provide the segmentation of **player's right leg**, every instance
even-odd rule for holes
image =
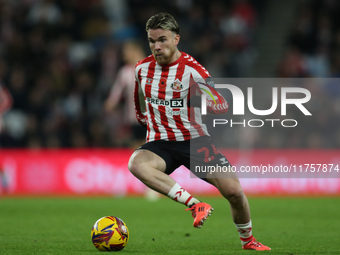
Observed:
[[[130,172],[147,186],[152,189],[164,195],[168,195],[172,187],[176,184],[175,180],[168,175],[164,173],[166,169],[166,163],[161,157],[154,153],[148,150],[140,149],[134,152],[130,158],[128,165]]]
[[[128,165],[130,172],[140,180],[147,186],[152,189],[170,198],[175,201],[183,204],[189,207],[200,202],[178,184],[174,179],[170,177],[167,173],[177,168],[176,164],[172,164],[171,159],[163,150],[163,155],[166,160],[160,156],[153,152],[146,149],[139,149],[134,152],[130,158]],[[167,169],[167,164],[172,166],[172,165],[176,166],[173,168]],[[158,152],[162,150],[161,147],[157,147]],[[200,224],[198,222],[197,226]]]

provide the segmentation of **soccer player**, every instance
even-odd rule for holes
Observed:
[[[226,158],[212,143],[205,125],[202,123],[199,108],[193,103],[197,93],[207,92],[218,100],[207,97],[207,112],[215,114],[222,114],[227,112],[228,104],[225,100],[214,88],[209,72],[191,56],[178,50],[177,46],[180,40],[179,26],[175,19],[168,13],[160,13],[151,17],[146,24],[146,31],[152,55],[149,56],[137,63],[135,70],[136,81],[135,86],[135,105],[136,115],[139,123],[146,126],[147,132],[146,143],[136,150],[131,156],[128,166],[130,172],[150,188],[174,200],[187,206],[194,218],[194,227],[200,228],[214,209],[208,204],[200,201],[190,194],[169,176],[175,169],[182,165],[193,171],[190,165],[210,165],[230,166]],[[229,202],[233,220],[239,233],[243,249],[250,250],[270,250],[270,248],[256,241],[252,234],[252,226],[248,201],[241,187],[237,175],[231,172],[225,174],[222,179],[218,174],[207,173],[202,179],[215,186]],[[206,82],[192,82],[202,80]]]
[[[121,98],[125,98],[124,109],[124,113],[122,121],[124,127],[130,129],[131,131],[130,145],[135,149],[144,143],[145,135],[145,129],[139,125],[136,119],[135,115],[135,111],[133,106],[134,98],[133,94],[134,88],[134,68],[137,62],[146,57],[145,56],[144,51],[141,44],[136,41],[126,41],[123,45],[122,51],[124,66],[120,68],[118,72],[117,77],[112,87],[108,97],[103,105],[107,113],[115,109],[119,104]]]

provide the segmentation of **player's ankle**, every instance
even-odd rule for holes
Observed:
[[[172,187],[167,196],[173,200],[177,202],[181,203],[189,207],[200,202],[199,200],[195,198],[188,192],[177,183],[174,183],[176,184]]]

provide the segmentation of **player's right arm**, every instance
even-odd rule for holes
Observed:
[[[135,107],[136,117],[139,123],[144,126],[147,124],[146,109],[146,107],[144,99],[144,94],[141,85],[140,67],[139,69],[137,64],[135,71],[135,80],[134,99],[134,103]]]

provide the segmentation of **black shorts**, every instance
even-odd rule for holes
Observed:
[[[230,164],[224,155],[220,152],[216,146],[212,144],[211,138],[208,136],[203,136],[201,137],[184,141],[169,141],[159,140],[150,142],[143,145],[137,149],[145,149],[150,151],[156,154],[162,158],[166,163],[166,169],[165,173],[169,175],[180,166],[183,165],[187,168],[194,174],[200,178],[205,179],[206,175],[206,171],[204,171],[204,167],[216,166],[225,167],[231,166]]]

